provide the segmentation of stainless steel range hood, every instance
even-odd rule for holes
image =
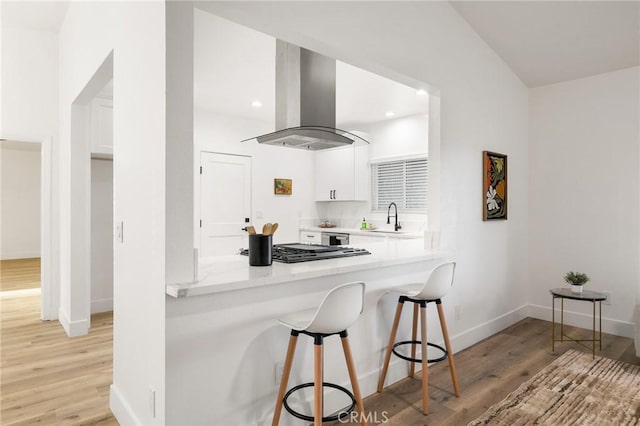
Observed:
[[[319,150],[342,146],[349,146],[357,140],[368,142],[355,134],[335,128],[336,122],[336,65],[335,60],[306,49],[282,41],[277,39],[276,51],[276,131],[243,141],[256,141],[262,144],[281,146],[310,150]]]

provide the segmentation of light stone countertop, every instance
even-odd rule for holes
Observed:
[[[170,296],[181,298],[271,285],[299,280],[405,264],[447,257],[447,252],[425,249],[423,239],[401,239],[389,238],[382,242],[367,244],[359,244],[359,248],[364,248],[370,251],[372,255],[366,255],[289,264],[276,262],[267,267],[249,266],[248,256],[236,255],[201,258],[199,264],[199,279],[195,282],[166,285],[166,293]]]
[[[411,239],[424,238],[424,232],[406,232],[402,230],[398,231],[392,231],[385,232],[387,228],[376,228],[372,230],[365,230],[353,228],[344,228],[340,227],[326,228],[311,226],[299,227],[300,231],[322,232],[345,233],[352,235],[357,235],[383,237],[402,239]]]

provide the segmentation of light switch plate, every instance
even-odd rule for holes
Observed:
[[[121,220],[120,222],[116,224],[116,238],[118,242],[123,243],[123,223]]]

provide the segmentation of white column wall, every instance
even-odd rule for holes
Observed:
[[[194,223],[192,219],[194,214],[193,168],[194,98],[193,91],[194,69],[193,62],[194,50],[193,46],[194,34],[194,11],[192,3],[186,1],[176,2],[168,1],[166,5],[166,68],[167,72],[166,93],[166,220],[165,228],[166,236],[166,263],[165,267],[167,283],[190,282],[194,276],[194,233]]]
[[[111,388],[111,408],[121,424],[140,424],[151,425],[164,423],[164,373],[165,217],[165,8],[163,3],[128,2],[74,2],[70,6],[59,35],[60,87],[60,154],[58,158],[61,187],[61,257],[62,275],[61,292],[75,298],[75,289],[70,286],[70,219],[72,206],[71,181],[71,145],[70,141],[71,105],[113,49],[114,119],[114,222],[124,222],[124,241],[114,246],[114,329],[113,384]],[[149,397],[155,391],[155,414],[150,410]]]
[[[530,227],[528,300],[532,306],[530,315],[549,320],[551,300],[548,289],[566,286],[562,278],[568,270],[586,272],[592,280],[584,287],[588,290],[611,292],[611,305],[603,305],[604,331],[629,337],[633,336],[633,319],[634,300],[640,279],[638,265],[640,243],[639,232],[640,116],[640,68],[636,67],[533,89],[530,98]],[[564,315],[569,323],[591,329],[592,306],[586,303],[565,303],[565,309],[576,314]]]
[[[57,51],[58,35],[52,32],[16,27],[14,22],[7,22],[5,17],[0,26],[1,53],[0,100],[0,137],[8,139],[25,140],[40,143],[42,171],[41,180],[42,196],[41,233],[41,274],[43,295],[42,318],[48,320],[57,318],[59,302],[59,233],[58,164],[51,159],[58,157],[58,60]],[[0,12],[4,6],[0,3]]]

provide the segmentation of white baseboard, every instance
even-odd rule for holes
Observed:
[[[624,337],[634,338],[634,329],[635,325],[633,323],[602,317],[602,332]],[[593,325],[593,318],[591,314],[584,314],[571,311],[564,308],[564,324],[583,328],[587,329],[591,329]],[[534,318],[549,321],[551,321],[552,317],[551,306],[546,306],[534,305],[530,304],[528,307],[528,316]],[[560,315],[559,304],[556,303],[556,321],[560,322]],[[598,328],[598,312],[596,312],[596,331]]]
[[[7,253],[5,252],[0,255],[0,260],[12,260],[21,259],[40,258],[41,256],[40,251],[26,251],[24,252],[11,252]]]
[[[471,346],[478,342],[499,332],[527,317],[527,305],[523,305],[500,316],[485,322],[461,333],[451,336],[451,340],[454,352],[458,352]]]
[[[41,290],[38,286],[38,288],[25,289],[0,291],[0,300],[5,299],[10,299],[19,298],[27,296],[37,296],[41,295]]]
[[[636,299],[636,302],[634,310],[635,326],[635,345],[636,357],[640,357],[640,299]]]
[[[109,402],[110,408],[114,416],[120,425],[125,426],[130,426],[142,425],[143,423],[139,420],[130,406],[119,391],[115,384],[111,384],[110,389],[110,398]]]
[[[110,299],[100,299],[91,301],[91,312],[92,314],[104,312],[108,312],[113,311],[113,300],[112,298]]]
[[[77,321],[71,322],[63,311],[59,308],[58,315],[58,319],[62,326],[69,337],[75,337],[82,336],[88,334],[90,323],[88,319]]]

